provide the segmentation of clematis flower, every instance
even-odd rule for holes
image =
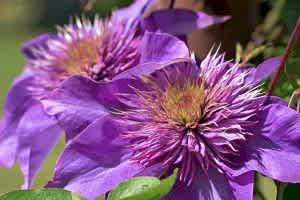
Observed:
[[[97,117],[108,111],[103,105],[98,105],[96,109],[83,115],[77,113],[77,109],[74,105],[79,101],[59,103],[56,108],[49,109],[41,104],[41,100],[46,100],[54,90],[59,89],[63,82],[74,76],[82,76],[94,81],[103,83],[108,81],[120,73],[137,65],[146,59],[143,55],[146,50],[143,44],[146,39],[145,33],[149,24],[156,25],[159,19],[148,19],[144,21],[144,14],[154,0],[138,0],[127,8],[114,11],[110,18],[101,20],[96,17],[93,22],[85,18],[79,19],[67,26],[58,28],[58,33],[44,34],[25,43],[22,47],[22,51],[26,58],[26,65],[23,73],[16,79],[7,95],[3,117],[0,124],[0,166],[10,167],[18,160],[25,178],[23,188],[29,188],[43,161],[57,141],[62,131],[66,132],[67,141],[74,137]],[[160,62],[163,63],[178,57],[185,57],[189,54],[182,41],[178,41],[173,37],[162,35],[152,41],[161,44],[161,51],[165,51],[165,57],[160,57]],[[191,13],[187,17],[181,18],[180,23],[171,24],[172,26],[181,27],[193,22],[193,28],[200,28],[225,21],[229,18],[204,15],[203,22],[199,21],[198,14],[191,11],[185,10],[181,13]],[[57,122],[56,118],[65,117],[64,112],[65,108],[73,109],[73,115],[81,116],[81,120],[74,122],[70,121],[66,124]],[[87,108],[92,105],[82,100],[80,109]],[[158,30],[167,24],[158,24],[152,31]],[[162,11],[166,15],[165,19],[169,19],[167,10]],[[94,95],[91,90],[89,96]]]
[[[114,77],[113,81],[104,86],[80,77],[73,77],[73,81],[65,82],[64,87],[52,96],[52,105],[57,101],[64,101],[78,97],[78,88],[88,88],[96,93],[105,91],[106,97],[97,95],[90,97],[89,102],[100,102],[107,99],[107,104],[111,104],[110,113],[101,116],[78,135],[69,143],[57,163],[53,179],[48,183],[47,187],[59,187],[80,193],[88,199],[93,199],[111,190],[119,183],[131,177],[142,175],[167,176],[173,169],[178,168],[178,175],[176,183],[171,192],[164,199],[214,200],[218,199],[227,200],[238,199],[247,200],[252,199],[255,170],[276,180],[295,183],[300,181],[299,163],[300,159],[299,153],[300,149],[299,141],[300,114],[287,107],[285,101],[273,96],[267,98],[259,88],[259,83],[272,74],[273,70],[278,66],[280,58],[272,58],[253,68],[241,68],[225,60],[223,54],[209,54],[199,65],[193,59],[182,61],[177,61],[170,64],[148,63],[141,64]],[[147,57],[151,58],[156,57],[149,51]],[[66,114],[73,111],[65,110]]]

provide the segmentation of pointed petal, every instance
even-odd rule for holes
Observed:
[[[250,73],[247,77],[246,80],[250,82],[257,83],[258,83],[269,77],[278,69],[281,59],[281,57],[274,57],[264,61],[263,63],[259,64],[256,68],[252,69]]]
[[[300,164],[300,114],[292,109],[279,104],[270,104],[264,108],[259,115],[261,124],[257,126],[256,135],[252,137],[250,137],[249,142],[245,149],[245,155],[247,155],[246,168],[249,170],[255,170],[274,179],[284,182],[300,182],[300,170],[299,172]]]
[[[23,44],[21,49],[23,53],[27,58],[31,59],[35,59],[36,57],[36,56],[33,51],[33,49],[38,48],[47,48],[47,41],[49,41],[51,39],[56,37],[56,35],[51,33],[47,33],[39,36],[30,40]]]
[[[119,183],[142,172],[143,168],[139,165],[127,160],[130,156],[127,151],[126,144],[120,137],[121,131],[120,127],[116,124],[110,116],[106,115],[101,117],[95,122],[89,126],[79,135],[70,142],[63,153],[58,160],[53,180],[48,183],[47,187],[63,187],[68,190],[77,192],[89,199],[93,199],[109,191]]]
[[[251,200],[253,192],[253,173],[244,174],[239,177],[234,178],[230,177],[230,179],[223,174],[221,174],[214,169],[209,169],[208,176],[202,173],[198,175],[190,186],[177,182],[173,189],[167,196],[162,199],[167,200],[180,199],[199,200]]]
[[[21,118],[28,108],[36,103],[32,98],[30,93],[25,89],[32,83],[32,78],[31,74],[26,71],[18,78],[16,80],[9,91],[5,101],[4,107],[3,116],[0,123],[0,166],[10,167],[14,164],[16,157],[19,138],[17,131],[18,125]]]
[[[51,119],[43,110],[42,105],[38,104],[29,108],[22,118],[19,123],[18,128],[19,142],[18,159],[20,163],[20,166],[25,178],[23,189],[27,189],[31,188],[32,184],[37,173],[47,156],[57,142],[62,131],[57,125],[55,120]]]
[[[191,10],[181,9],[168,9],[162,10],[155,11],[148,17],[144,21],[144,25],[146,30],[154,32],[157,31],[163,32],[175,35],[183,35],[188,34],[198,29],[205,28],[211,25],[215,24],[222,23],[229,20],[231,18],[228,16],[211,16],[199,11],[200,12],[196,12]]]

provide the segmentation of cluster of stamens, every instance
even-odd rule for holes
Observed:
[[[116,74],[120,73],[129,68],[138,64],[140,56],[138,50],[138,46],[141,39],[141,33],[139,33],[139,25],[137,20],[132,20],[120,19],[113,17],[103,21],[96,17],[92,24],[87,18],[76,19],[76,23],[58,28],[58,34],[39,46],[33,46],[30,50],[34,56],[28,59],[27,64],[36,74],[36,82],[38,86],[35,90],[41,89],[50,90],[55,88],[64,80],[73,75],[83,75],[97,81],[106,81],[112,79]]]
[[[205,93],[204,88],[196,83],[192,83],[192,81],[186,81],[183,86],[177,84],[169,87],[166,90],[162,96],[161,102],[161,106],[169,118],[180,125],[187,127],[191,127],[195,124],[201,119],[203,110],[203,106],[205,102]]]
[[[236,168],[239,164],[236,158],[240,155],[239,150],[246,139],[253,134],[247,129],[256,123],[254,118],[261,101],[259,90],[250,85],[241,87],[242,82],[247,74],[243,73],[238,74],[236,66],[224,73],[223,67],[227,67],[227,63],[222,61],[222,56],[213,59],[204,61],[208,67],[203,67],[200,71],[195,64],[179,64],[160,71],[150,77],[144,78],[145,90],[135,89],[135,95],[127,96],[125,101],[137,106],[121,113],[121,121],[130,128],[123,136],[132,143],[129,148],[136,153],[132,159],[147,167],[161,162],[167,170],[179,168],[178,178],[187,184],[191,184],[197,173],[207,173],[210,168],[214,168],[221,173],[225,173],[225,168]],[[214,77],[220,80],[210,80]],[[223,77],[219,76],[222,71]]]

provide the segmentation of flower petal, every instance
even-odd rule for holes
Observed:
[[[73,76],[63,82],[61,86],[41,101],[44,106],[47,113],[56,117],[60,126],[66,131],[67,141],[73,138],[98,118],[108,113],[108,110],[121,109],[123,105],[118,99],[118,94],[132,93],[133,91],[130,86],[136,85],[135,80],[124,79],[112,82],[100,83],[82,76]]]
[[[147,10],[155,1],[156,0],[134,0],[136,1],[129,6],[125,8],[119,9],[113,12],[113,16],[114,15],[121,18],[137,18],[138,16],[142,16]]]
[[[0,166],[10,167],[14,164],[16,157],[19,138],[17,131],[18,125],[21,118],[26,111],[30,107],[36,103],[32,98],[30,92],[26,88],[32,83],[32,78],[31,74],[26,70],[13,84],[7,95],[5,102],[3,116],[0,123]]]
[[[264,99],[265,97],[264,103],[265,101],[265,105],[273,104],[277,104],[285,106],[288,106],[288,102],[285,100],[279,97],[275,96],[265,96]]]
[[[171,200],[176,199],[181,200],[185,199],[194,200],[251,200],[253,192],[253,177],[254,179],[253,173],[249,172],[231,180],[223,174],[219,173],[214,169],[210,169],[208,172],[208,176],[202,173],[198,175],[190,186],[187,186],[178,182],[175,185],[173,189],[167,196],[162,199],[167,200]]]
[[[36,48],[47,48],[47,47],[46,43],[51,39],[56,37],[56,35],[51,33],[47,33],[39,36],[30,40],[23,44],[21,49],[22,49],[23,54],[28,58],[32,59],[36,59],[37,58],[33,50]]]
[[[188,34],[198,29],[207,27],[214,24],[222,23],[230,19],[230,16],[211,16],[199,11],[200,12],[196,12],[191,10],[181,9],[167,9],[155,11],[148,17],[144,20],[145,29],[153,32],[158,31],[176,35],[183,35]]]
[[[97,83],[87,78],[80,76],[73,76],[68,79],[62,83],[61,87],[57,89],[50,95],[42,100],[41,101],[44,106],[47,113],[56,117],[60,126],[66,131],[67,140],[69,140],[76,136],[79,133],[88,125],[99,117],[106,113],[107,109],[102,106],[98,99],[98,95],[105,95],[105,91],[103,92],[99,91],[99,88]]]
[[[284,182],[294,182],[292,183],[300,182],[300,170],[299,172],[300,164],[300,114],[292,109],[279,104],[270,104],[263,109],[259,115],[261,123],[257,128],[256,133],[259,131],[262,134],[258,134],[250,138],[244,153],[247,155],[246,169],[250,170],[255,170],[274,179]]]
[[[185,43],[177,38],[171,35],[163,33],[158,33],[146,32],[143,37],[141,45],[141,56],[140,63],[154,62],[161,63],[166,63],[170,61],[171,60],[178,58],[189,58],[189,50]]]
[[[58,140],[60,135],[62,131],[57,125],[56,121],[52,119],[44,112],[41,104],[37,104],[29,109],[27,111],[22,117],[19,123],[18,128],[19,142],[18,155],[18,159],[20,163],[20,166],[23,172],[25,179],[23,186],[24,189],[27,189],[31,187],[35,177],[43,162]]]
[[[254,180],[254,173],[253,171],[249,171],[237,177],[231,178],[233,179],[229,181],[231,186],[233,189],[234,196],[235,196],[237,200],[252,200],[253,198]]]
[[[140,64],[114,77],[113,80],[123,79],[135,77],[140,77],[151,74],[155,71],[163,68],[169,65],[181,62],[193,62],[189,55],[189,51],[184,42],[180,40],[174,36],[164,33],[153,33],[147,32],[143,39],[143,43],[141,47],[141,59]]]
[[[69,143],[57,163],[53,180],[48,183],[47,187],[63,187],[68,190],[77,192],[89,199],[93,199],[109,191],[119,183],[129,178],[142,172],[143,168],[139,165],[128,160],[129,155],[125,147],[126,143],[120,139],[121,129],[113,120],[109,114],[101,117],[95,122],[89,126],[79,135]]]
[[[247,77],[246,80],[250,82],[257,83],[258,83],[269,77],[278,69],[281,59],[281,57],[274,57],[264,61],[263,63],[259,64],[256,68],[252,69],[250,73]]]

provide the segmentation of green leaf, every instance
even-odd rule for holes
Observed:
[[[108,200],[158,200],[168,193],[169,192],[170,192],[176,180],[177,175],[176,171],[173,175],[168,177],[168,178],[161,180],[155,177],[141,176],[143,177],[136,177],[121,183],[109,194]]]
[[[152,192],[153,189],[160,184],[160,180],[154,177],[136,177],[121,183],[109,194],[108,200],[133,200],[138,199],[142,200],[155,199],[155,197],[159,197],[159,194],[156,194]]]
[[[276,198],[276,186],[273,180],[270,179],[266,177],[259,174],[256,175],[255,192],[256,196],[257,196],[261,197],[256,199],[272,200],[275,200]]]
[[[85,199],[73,193],[60,189],[56,189],[52,188],[51,189],[47,189],[27,190],[20,190],[7,193],[0,197],[0,200],[31,200],[35,199],[48,200],[83,200]]]
[[[177,170],[174,171],[173,175],[172,175],[165,179],[161,180],[161,183],[158,188],[160,190],[161,196],[163,196],[167,194],[171,191],[172,188],[175,183],[177,176]]]

